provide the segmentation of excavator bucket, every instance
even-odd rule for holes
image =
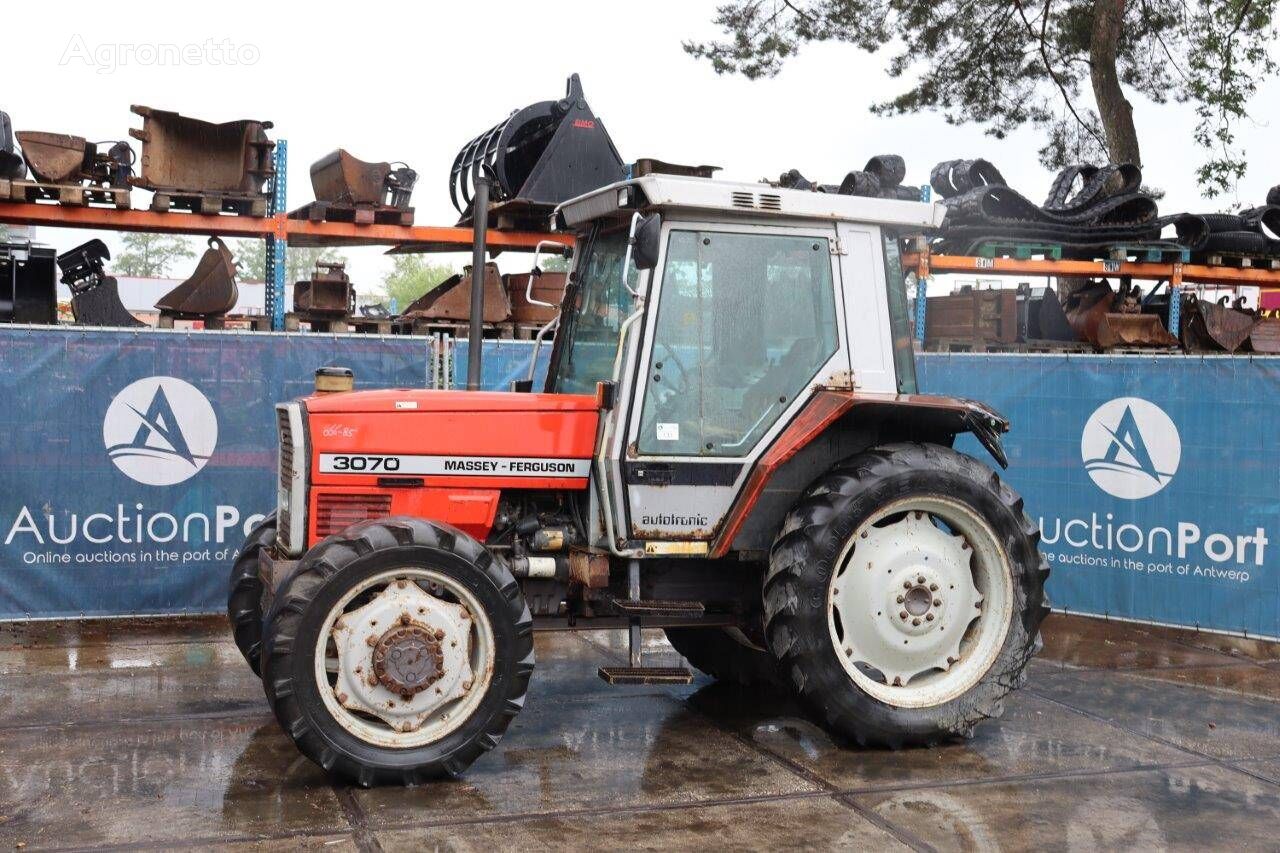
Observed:
[[[129,134],[142,142],[141,176],[133,179],[134,185],[152,190],[262,195],[265,182],[273,173],[272,152],[274,145],[265,132],[273,126],[269,121],[241,120],[217,124],[182,116],[178,113],[134,105],[130,109],[144,119],[143,129],[130,128]]]
[[[311,165],[310,172],[311,180],[316,200],[335,203],[356,204],[381,204],[387,180],[391,172],[391,164],[386,162],[367,162],[356,158],[343,149],[337,149]]]
[[[1064,312],[1061,301],[1052,287],[1046,286],[1036,308],[1036,328],[1030,336],[1040,340],[1063,341],[1075,341],[1080,340]]]
[[[450,178],[450,197],[465,222],[470,217],[476,178],[485,173],[496,179],[490,198],[492,204],[514,201],[549,209],[563,201],[626,177],[626,168],[602,122],[594,115],[584,98],[578,74],[570,75],[564,99],[540,102],[511,113],[509,117],[466,143],[453,161]]]
[[[238,289],[235,279],[235,262],[231,253],[219,238],[211,237],[208,242],[209,247],[202,256],[191,276],[157,301],[156,306],[161,312],[184,318],[205,318],[224,315],[234,307],[238,299]]]
[[[26,164],[15,144],[10,117],[6,112],[0,111],[0,178],[19,180],[26,175]]]
[[[1250,345],[1254,352],[1266,354],[1280,354],[1280,318],[1267,317],[1259,320],[1258,324],[1254,327],[1250,335]]]
[[[62,273],[61,280],[72,292],[71,308],[76,323],[81,325],[119,327],[137,327],[145,325],[131,314],[120,300],[116,278],[104,274],[104,262],[111,258],[107,246],[99,239],[93,239],[57,257],[56,262]]]
[[[1168,347],[1177,346],[1178,340],[1168,332],[1160,318],[1153,314],[1108,312],[1102,315],[1096,327],[1096,345],[1104,349],[1119,347]]]
[[[64,184],[79,183],[94,155],[94,148],[84,137],[39,131],[19,131],[16,135],[25,155],[30,169],[37,181],[50,184]]]
[[[1188,351],[1215,351],[1236,352],[1249,338],[1260,320],[1257,316],[1236,306],[1229,306],[1227,297],[1223,297],[1216,303],[1193,297],[1188,299],[1188,310],[1183,322],[1183,341]]]
[[[1076,339],[1086,341],[1095,346],[1100,346],[1098,335],[1098,328],[1106,314],[1110,313],[1115,301],[1115,295],[1107,281],[1092,281],[1068,295],[1063,310],[1070,326],[1076,335]]]
[[[429,291],[409,306],[402,315],[405,319],[454,322],[469,320],[470,313],[472,277],[469,266],[460,274],[456,274]],[[484,285],[484,308],[483,323],[498,323],[508,321],[511,316],[511,306],[506,288],[496,265],[488,262],[485,266]]]
[[[345,263],[337,262],[318,262],[311,279],[297,282],[294,289],[294,310],[301,313],[312,314],[324,314],[338,316],[350,315],[354,308],[354,292],[349,278],[345,272]]]

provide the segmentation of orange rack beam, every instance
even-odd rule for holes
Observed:
[[[292,245],[315,246],[394,245],[413,251],[459,251],[471,248],[473,233],[470,227],[434,226],[357,225],[349,223],[292,220],[283,215],[261,218],[91,207],[76,207],[52,204],[0,202],[0,223],[52,227],[254,238],[273,236],[286,239]],[[490,230],[486,238],[490,251],[532,251],[541,240],[551,239],[565,243],[573,242],[570,235]]]
[[[1143,280],[1157,280],[1168,279],[1175,283],[1197,283],[1224,286],[1251,285],[1280,290],[1280,270],[1230,267],[1177,263],[1158,263],[1098,260],[1094,261],[1072,260],[993,258],[935,254],[926,251],[903,254],[904,267],[915,271],[919,278],[941,273],[960,273],[998,275],[1112,277],[1125,276]]]

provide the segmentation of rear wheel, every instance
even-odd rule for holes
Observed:
[[[263,623],[262,597],[263,589],[258,570],[259,556],[262,549],[274,545],[277,531],[276,513],[274,511],[251,530],[233,565],[230,576],[227,609],[236,645],[256,675],[261,675],[260,663]]]
[[[694,667],[719,681],[743,686],[764,685],[781,685],[777,662],[769,651],[749,644],[749,640],[738,632],[736,636],[726,628],[666,628],[665,633],[673,648]]]
[[[1022,500],[994,472],[967,456],[937,445],[901,444],[878,448],[848,460],[811,486],[788,516],[772,550],[765,599],[769,645],[807,706],[828,728],[864,744],[898,746],[969,735],[977,722],[1001,715],[1005,696],[1025,681],[1027,664],[1039,645],[1038,627],[1046,611],[1043,585],[1049,571],[1037,548],[1039,530],[1022,511]]]
[[[532,619],[513,576],[479,542],[450,526],[409,517],[357,524],[311,549],[278,593],[265,626],[264,687],[281,724],[303,753],[334,774],[364,785],[388,783],[413,784],[425,779],[458,775],[485,751],[494,748],[523,703],[533,665]]]

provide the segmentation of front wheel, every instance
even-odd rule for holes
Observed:
[[[253,528],[242,545],[232,568],[229,581],[227,611],[236,645],[256,676],[261,674],[260,661],[262,638],[263,611],[262,607],[263,587],[259,574],[259,556],[262,549],[274,546],[278,523],[274,510]]]
[[[769,645],[804,703],[828,728],[865,745],[931,744],[952,736],[968,736],[978,722],[1001,715],[1005,696],[1025,681],[1025,669],[1039,645],[1039,625],[1045,614],[1044,585],[1049,570],[1038,550],[1038,529],[1022,511],[1022,500],[995,473],[969,456],[934,444],[895,444],[874,449],[848,460],[814,483],[790,512],[773,547],[764,593]]]
[[[355,525],[311,549],[279,590],[266,621],[262,682],[277,718],[302,752],[331,773],[362,785],[390,783],[411,785],[426,779],[458,775],[482,753],[496,746],[511,720],[522,708],[533,664],[532,619],[514,577],[478,541],[449,525],[412,518],[395,517]]]

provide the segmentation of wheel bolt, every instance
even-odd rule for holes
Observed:
[[[941,599],[934,599],[933,601],[933,605],[936,606],[940,606],[942,603]]]
[[[905,580],[903,584],[904,589],[910,589],[911,587],[911,583],[909,580]]]
[[[932,613],[928,613],[925,617],[927,621],[933,621],[935,617]]]
[[[925,579],[922,575],[917,577],[917,583],[919,584],[923,584],[925,583]]]
[[[904,620],[908,619],[909,613],[908,615],[907,611],[904,610],[900,612],[900,618]]]
[[[917,626],[921,624],[921,620],[918,618],[914,618],[912,621],[913,626]]]
[[[932,583],[929,587],[930,591],[937,591],[939,588],[937,584],[936,583]]]
[[[900,595],[896,597],[896,602],[900,604],[904,602],[904,596]]]

